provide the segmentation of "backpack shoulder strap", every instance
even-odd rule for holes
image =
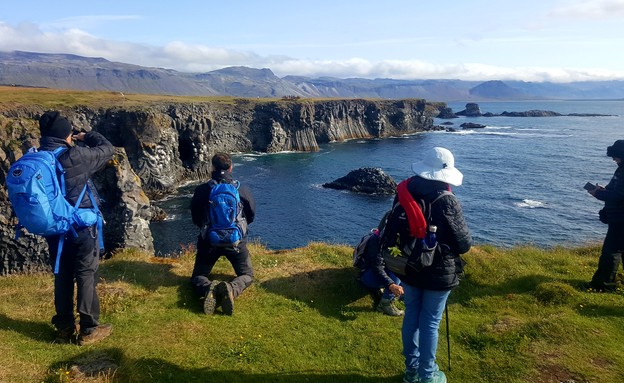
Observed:
[[[432,201],[431,199],[430,205],[432,205],[440,199],[445,196],[449,195],[453,195],[453,193],[447,190],[444,190],[436,196]]]
[[[61,190],[63,196],[66,196],[66,192],[65,177],[64,178],[65,171],[62,165],[58,159],[63,153],[67,151],[68,148],[60,146],[51,151],[54,157],[55,161],[55,167],[57,171],[58,175],[58,180]]]
[[[431,218],[432,206],[439,200],[444,197],[449,195],[453,195],[453,193],[447,190],[443,190],[442,192],[438,192],[438,194],[436,197],[429,201],[425,198],[421,200],[422,205],[425,207],[426,211],[426,216],[427,224],[429,225]]]
[[[60,146],[56,148],[51,152],[55,155],[56,159],[57,158],[66,151],[68,150],[68,148],[63,146]]]

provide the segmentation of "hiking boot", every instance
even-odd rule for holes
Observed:
[[[54,343],[63,344],[76,343],[77,339],[77,335],[76,326],[71,326],[73,327],[69,327],[62,329],[56,331]]]
[[[382,312],[387,315],[392,316],[401,316],[405,315],[403,310],[399,310],[394,304],[394,300],[390,299],[381,299],[381,300],[377,306],[377,311]]]
[[[441,371],[435,371],[431,377],[427,379],[420,379],[420,383],[446,383],[447,381],[445,374]]]
[[[412,371],[406,370],[404,373],[403,379],[403,383],[420,383],[420,380],[417,371]]]
[[[95,343],[109,336],[112,332],[112,324],[100,324],[87,333],[84,333],[81,331],[78,337],[78,345],[86,345],[90,344]]]
[[[581,285],[581,289],[584,291],[591,292],[611,292],[616,291],[616,283],[600,283],[588,282]]]
[[[217,280],[213,280],[210,285],[205,297],[204,302],[203,309],[205,314],[212,315],[217,307],[217,300],[216,287],[221,282]]]
[[[230,283],[226,282],[221,282],[216,287],[217,291],[217,295],[220,299],[222,308],[224,313],[228,315],[232,315],[234,308],[234,296],[232,287]]]

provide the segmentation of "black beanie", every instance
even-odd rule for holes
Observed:
[[[624,159],[624,140],[616,140],[613,145],[608,147],[607,150],[607,156],[612,157],[617,157],[621,159]]]
[[[61,116],[59,112],[55,111],[47,111],[40,117],[39,122],[41,136],[47,136],[60,138],[65,139],[72,133],[72,129],[71,124],[65,117]]]

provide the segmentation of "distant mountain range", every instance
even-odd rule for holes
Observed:
[[[562,99],[572,100],[581,99],[624,99],[624,81],[592,81],[563,83],[508,81],[416,80],[373,79],[353,78],[344,79],[327,77],[313,78],[298,76],[277,77],[270,69],[260,69],[245,67],[231,67],[204,73],[185,73],[168,69],[147,67],[109,61],[102,58],[92,58],[66,54],[49,54],[14,51],[0,53],[0,85],[8,85],[65,89],[109,91],[136,93],[205,96],[225,95],[249,98],[262,97],[343,98],[376,98],[389,99],[422,98],[432,101],[473,101]]]

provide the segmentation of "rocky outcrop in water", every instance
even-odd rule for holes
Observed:
[[[479,105],[476,103],[467,103],[464,110],[461,111],[456,113],[456,116],[477,117],[482,116],[482,114]]]
[[[322,144],[356,138],[371,138],[396,136],[434,129],[431,116],[426,113],[426,102],[422,100],[381,100],[269,101],[249,99],[228,99],[211,102],[155,104],[127,107],[92,108],[84,106],[63,110],[76,129],[97,130],[104,135],[118,148],[113,161],[93,179],[104,201],[103,212],[106,221],[105,242],[108,252],[123,247],[133,247],[149,251],[153,250],[149,221],[157,214],[150,205],[150,199],[163,197],[174,191],[183,181],[206,178],[210,171],[210,159],[215,152],[248,152],[315,151]],[[0,274],[47,269],[47,246],[41,238],[28,235],[15,242],[9,234],[15,222],[4,188],[4,183],[9,166],[31,146],[38,146],[37,119],[44,111],[43,107],[35,105],[30,107],[3,108],[0,113],[0,228],[2,235],[0,253]]]
[[[360,168],[350,172],[345,176],[328,183],[323,184],[322,187],[341,190],[348,190],[354,192],[370,194],[393,195],[396,191],[397,185],[393,178],[383,172],[383,170],[379,168]]]
[[[466,122],[459,125],[464,129],[481,129],[486,127],[486,125],[475,123],[470,122]]]

